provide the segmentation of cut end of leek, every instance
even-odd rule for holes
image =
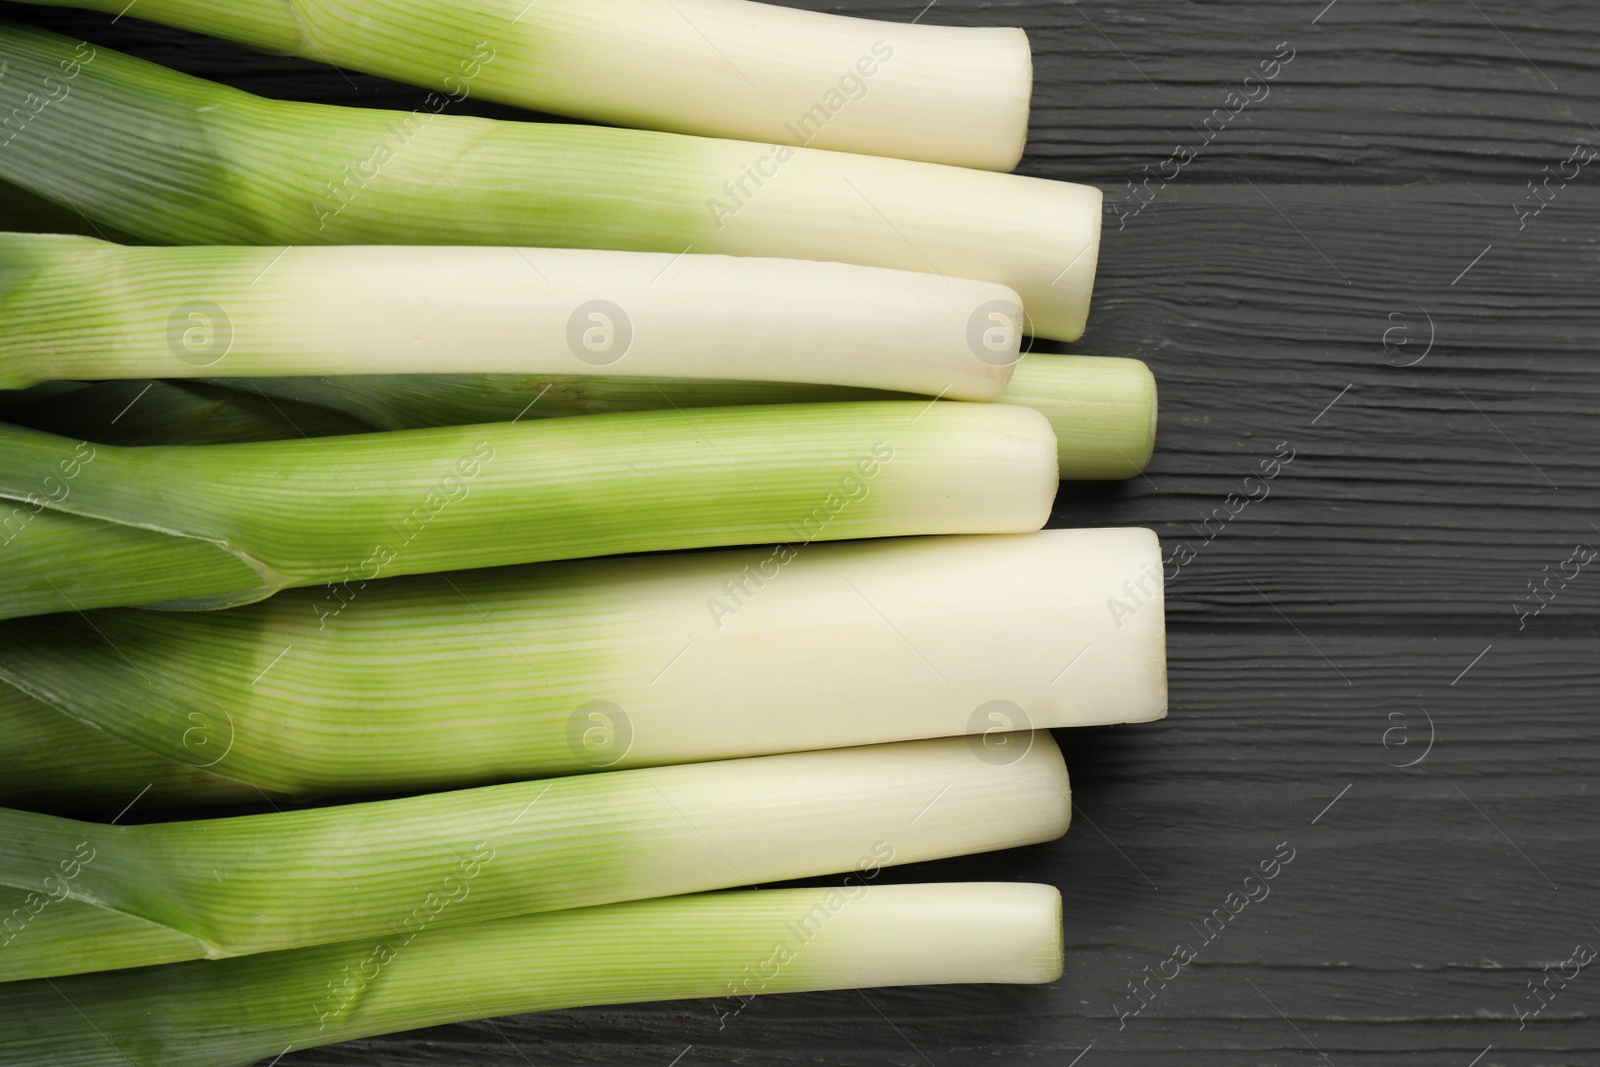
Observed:
[[[1136,359],[1036,354],[1021,360],[1000,401],[1030,407],[1048,417],[1057,436],[1061,477],[1065,480],[1116,480],[1139,476],[1148,465],[1154,453],[1158,408],[1158,385],[1147,365]]]

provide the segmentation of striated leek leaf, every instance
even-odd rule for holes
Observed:
[[[122,445],[238,443],[371,432],[375,426],[324,405],[314,405],[261,394],[245,383],[244,388],[228,388],[199,381],[131,380],[90,383],[58,383],[77,387],[32,398],[38,387],[20,394],[0,408],[0,420],[98,444]]]
[[[1020,532],[1044,525],[1056,487],[1055,440],[1043,416],[1006,405],[887,402],[663,411],[247,444],[132,448],[93,445],[0,425],[0,496],[16,503],[0,517],[0,616],[151,602],[203,609],[256,600],[286,587],[621,552],[764,542],[813,534],[818,539],[952,532]]]
[[[0,112],[26,116],[1,136],[0,177],[147,240],[170,244],[402,244],[590,248],[834,261],[996,282],[1020,293],[1033,334],[1074,341],[1084,330],[1098,254],[1102,196],[1094,187],[918,162],[770,144],[565,124],[534,124],[438,114],[449,102],[435,94],[423,108],[407,113],[268,100],[45,32],[0,23]]]
[[[0,686],[0,807],[26,808],[109,820],[136,802],[141,811],[152,807],[222,804],[262,800],[260,789],[224,778],[194,767],[192,754],[188,763],[166,758],[64,714],[8,685]],[[0,914],[8,913],[13,905],[0,905]]]
[[[1055,839],[1066,831],[1070,806],[1066,768],[1049,734],[1007,736],[1013,757],[996,761],[962,737],[618,772],[309,810],[132,826],[107,826],[0,808],[0,883],[29,894],[0,921],[0,981],[211,957],[239,956],[532,913],[910,863]],[[87,909],[113,912],[123,923],[81,924]]]
[[[0,234],[0,386],[19,388],[43,380],[423,372],[499,372],[723,378],[846,385],[990,401],[1003,390],[1017,357],[1023,315],[1015,293],[1003,286],[914,272],[813,261],[564,249],[373,246],[286,248],[227,247],[130,248],[72,235]]]
[[[218,605],[255,600],[272,592],[262,585],[262,574],[247,561],[209,541],[52,510],[24,494],[10,500],[0,487],[0,618],[121,603],[149,603],[181,596]],[[74,451],[64,449],[58,462],[73,463]],[[0,426],[0,454],[11,430]]]
[[[1010,536],[923,538],[616,559],[349,584],[288,592],[258,604],[213,614],[113,610],[0,623],[0,677],[62,711],[160,755],[279,793],[312,795],[444,788],[606,768],[642,766],[968,733],[989,737],[1007,730],[1153,720],[1166,714],[1166,683],[1160,547],[1150,531],[1107,529]]]
[[[0,1063],[9,1067],[242,1067],[295,1050],[350,1039],[479,1018],[584,1005],[914,984],[1052,982],[1062,973],[1061,898],[1054,886],[996,883],[871,885],[863,872],[840,888],[728,892],[633,902],[425,930],[409,940],[401,934],[249,957],[0,985]]]

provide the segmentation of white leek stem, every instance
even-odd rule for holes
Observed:
[[[1006,731],[1154,720],[1166,713],[1166,681],[1160,547],[1150,531],[1105,529],[1008,536],[922,538],[607,560],[289,591],[257,605],[208,614],[122,611],[21,620],[0,625],[0,677],[109,733],[171,758],[280,792],[317,794],[448,787],[602,768],[642,766],[970,733],[977,751],[1005,760]],[[196,744],[195,721],[207,723],[211,746]],[[129,671],[116,648],[138,662],[141,674]]]
[[[716,378],[868,387],[969,400],[991,400],[1005,387],[1017,358],[1023,315],[1016,294],[1002,285],[842,263],[659,253],[495,247],[121,247],[85,237],[0,233],[0,256],[9,264],[0,296],[0,386],[18,388],[49,379],[458,372]]]

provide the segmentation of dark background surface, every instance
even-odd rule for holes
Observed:
[[[1581,569],[1537,616],[1520,621],[1514,605],[1582,545],[1600,546],[1600,374],[1592,351],[1600,334],[1600,160],[1583,168],[1533,217],[1529,188],[1586,144],[1600,148],[1600,10],[1584,2],[1483,0],[937,1],[806,5],[897,20],[1026,26],[1036,50],[1034,129],[1022,172],[1096,184],[1107,191],[1107,222],[1094,315],[1077,352],[1144,357],[1162,384],[1161,437],[1148,476],[1120,486],[1064,486],[1053,525],[1147,525],[1194,555],[1167,584],[1172,702],[1164,724],[1058,734],[1074,774],[1075,825],[1065,841],[1015,852],[891,870],[897,880],[991,878],[1055,882],[1066,896],[1067,972],[1051,987],[886,990],[761,998],[721,1029],[710,1001],[570,1011],[427,1031],[284,1056],[281,1065],[764,1064],[1355,1065],[1405,1062],[1449,1067],[1600,1064],[1600,967],[1586,968],[1534,1017],[1528,986],[1585,944],[1600,950],[1600,856],[1594,846],[1600,749],[1600,560]],[[0,12],[268,95],[368,106],[415,107],[422,91],[99,15],[0,5]],[[1242,109],[1137,215],[1128,182],[1155,172],[1262,62],[1290,47],[1294,55],[1262,98]],[[1283,841],[1294,861],[1210,943],[1195,929]],[[1296,455],[1261,498],[1207,534],[1202,524],[1282,442]],[[1183,942],[1199,953],[1136,1017],[1129,988]],[[512,111],[469,103],[462,111],[509,117]]]

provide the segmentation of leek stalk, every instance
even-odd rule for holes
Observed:
[[[968,983],[1048,983],[1061,976],[1063,957],[1060,893],[1052,886],[1010,883],[872,885],[859,875],[841,887],[728,892],[624,903],[425,930],[409,941],[399,935],[240,958],[0,985],[0,1065],[7,1067],[242,1067],[306,1047],[452,1022],[573,1006],[894,985]]]
[[[1028,40],[1021,29],[952,27],[867,20],[735,0],[539,0],[477,0],[445,6],[423,0],[390,0],[357,4],[311,0],[236,0],[223,6],[200,0],[141,0],[132,15],[230,39],[273,53],[300,56],[439,90],[617,125],[898,157],[998,170],[1015,167],[1026,139],[1032,68]],[[32,0],[88,7],[120,16],[128,9],[118,0]]]
[[[431,375],[370,375],[327,378],[216,379],[221,383],[259,395],[336,410],[381,429],[406,429],[430,426],[679,407],[890,399],[892,394],[790,383],[583,376]],[[1023,356],[998,402],[1033,408],[1048,417],[1058,442],[1058,473],[1063,480],[1124,479],[1139,475],[1152,458],[1157,426],[1157,385],[1147,365],[1136,359],[1038,354]]]
[[[1004,285],[827,262],[634,252],[490,247],[124,247],[78,236],[0,233],[0,387],[21,388],[44,380],[424,372],[629,375],[818,383],[880,389],[966,400],[993,400],[1004,388],[1018,355],[1023,309]]]
[[[375,431],[373,424],[330,408],[262,394],[246,384],[243,390],[200,381],[155,379],[151,380],[113,380],[93,383],[52,382],[10,395],[0,394],[0,421],[99,444],[134,446],[158,444],[222,444],[355,434]]]
[[[72,718],[8,685],[0,686],[0,806],[111,819],[136,803],[138,811],[177,806],[207,806],[261,801],[260,789],[154,753]]]
[[[186,608],[222,607],[264,598],[281,588],[611,553],[763,542],[806,536],[822,540],[921,533],[1022,532],[1045,524],[1056,488],[1055,440],[1043,415],[1006,405],[887,402],[663,411],[247,444],[133,448],[95,446],[16,427],[0,426],[0,496],[16,503],[0,516],[0,616],[155,602]]]
[[[409,930],[652,897],[766,883],[941,858],[1052,840],[1066,832],[1070,805],[1066,768],[1048,734],[1013,736],[1015,761],[983,760],[964,737],[587,775],[361,804],[181,822],[113,827],[0,808],[0,885],[12,887],[0,931],[0,981],[267,952],[385,935],[397,927]]]
[[[1008,730],[1148,721],[1166,714],[1166,683],[1160,546],[1149,530],[1096,529],[1009,536],[919,538],[589,561],[288,591],[262,603],[215,614],[115,610],[0,623],[0,678],[61,711],[157,755],[282,794],[306,796],[447,788],[560,774],[964,734],[980,747]]]
[[[80,211],[97,222],[163,244],[284,245],[329,244],[498,245],[705,253],[845,262],[996,282],[1020,293],[1034,335],[1072,341],[1083,333],[1098,252],[1102,194],[1091,187],[912,161],[749,142],[564,124],[533,124],[437,114],[449,101],[435,95],[427,107],[407,113],[268,100],[45,32],[0,22],[0,117],[0,177]]]

